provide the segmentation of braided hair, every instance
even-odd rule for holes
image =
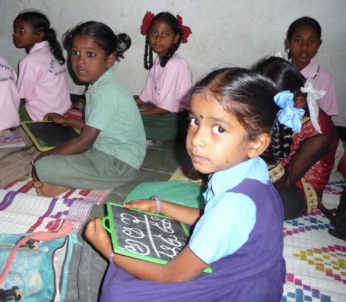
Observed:
[[[289,90],[293,95],[293,100],[299,96],[307,97],[306,93],[301,92],[300,88],[304,86],[306,80],[296,67],[289,62],[282,58],[276,57],[269,57],[261,60],[252,68],[258,71],[272,79],[276,84],[279,91]],[[278,122],[277,117],[272,132],[272,146],[274,153],[280,160],[288,156],[290,152],[290,146],[292,143],[292,129],[285,126]],[[310,115],[308,106],[306,105],[304,109],[305,111],[304,117],[309,117]]]
[[[154,22],[162,20],[162,21],[166,21],[171,28],[175,35],[180,34],[179,42],[173,44],[169,50],[165,54],[160,63],[160,67],[165,67],[168,62],[173,56],[180,46],[183,38],[183,31],[179,28],[180,24],[175,16],[168,12],[161,12],[154,17],[151,23],[151,26]],[[153,65],[153,51],[150,45],[149,40],[149,35],[151,28],[150,26],[146,35],[145,47],[144,58],[144,68],[149,71]],[[149,58],[149,63],[148,61]]]
[[[34,34],[38,35],[42,32],[44,36],[44,40],[48,42],[50,47],[51,52],[58,61],[61,66],[65,63],[65,57],[64,59],[62,48],[60,44],[57,40],[56,33],[54,29],[50,27],[50,22],[47,17],[43,14],[37,11],[22,11],[15,19],[22,19],[30,24]]]
[[[112,29],[105,24],[101,22],[92,21],[88,21],[83,23],[78,24],[75,28],[71,29],[65,34],[65,38],[68,46],[72,48],[72,43],[74,36],[79,35],[83,36],[87,35],[92,37],[97,44],[105,51],[105,55],[108,56],[114,53],[118,61],[120,58],[124,58],[123,54],[130,48],[131,44],[131,39],[126,33],[122,33],[118,35],[115,35]]]

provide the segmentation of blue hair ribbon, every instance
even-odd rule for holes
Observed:
[[[302,124],[300,119],[304,116],[305,110],[300,108],[295,108],[293,100],[293,94],[288,90],[277,93],[274,97],[274,101],[281,109],[278,113],[278,121],[288,127],[291,128],[294,133],[298,133],[301,130]]]

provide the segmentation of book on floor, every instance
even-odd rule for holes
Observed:
[[[19,137],[19,136],[12,132],[8,130],[1,132],[0,133],[0,148],[18,147],[22,147],[26,145],[25,144],[22,138]]]

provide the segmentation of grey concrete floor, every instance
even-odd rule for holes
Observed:
[[[99,217],[101,218],[106,216],[106,205],[107,201],[123,204],[123,202],[131,191],[140,184],[145,182],[162,181],[168,181],[176,170],[188,155],[187,154],[185,146],[185,141],[179,140],[176,141],[173,140],[160,143],[159,145],[148,147],[144,161],[139,171],[139,174],[137,178],[134,182],[115,188],[101,205],[94,205],[88,219],[83,225],[78,233],[78,238],[80,242],[84,242],[84,230],[87,223],[94,217]],[[146,198],[149,196],[145,196],[142,198]]]

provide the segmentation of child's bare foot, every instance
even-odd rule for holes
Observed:
[[[33,185],[36,189],[37,195],[40,196],[51,197],[55,197],[59,195],[64,192],[68,191],[70,188],[62,186],[57,186],[46,183],[43,183],[39,181],[35,181]]]

